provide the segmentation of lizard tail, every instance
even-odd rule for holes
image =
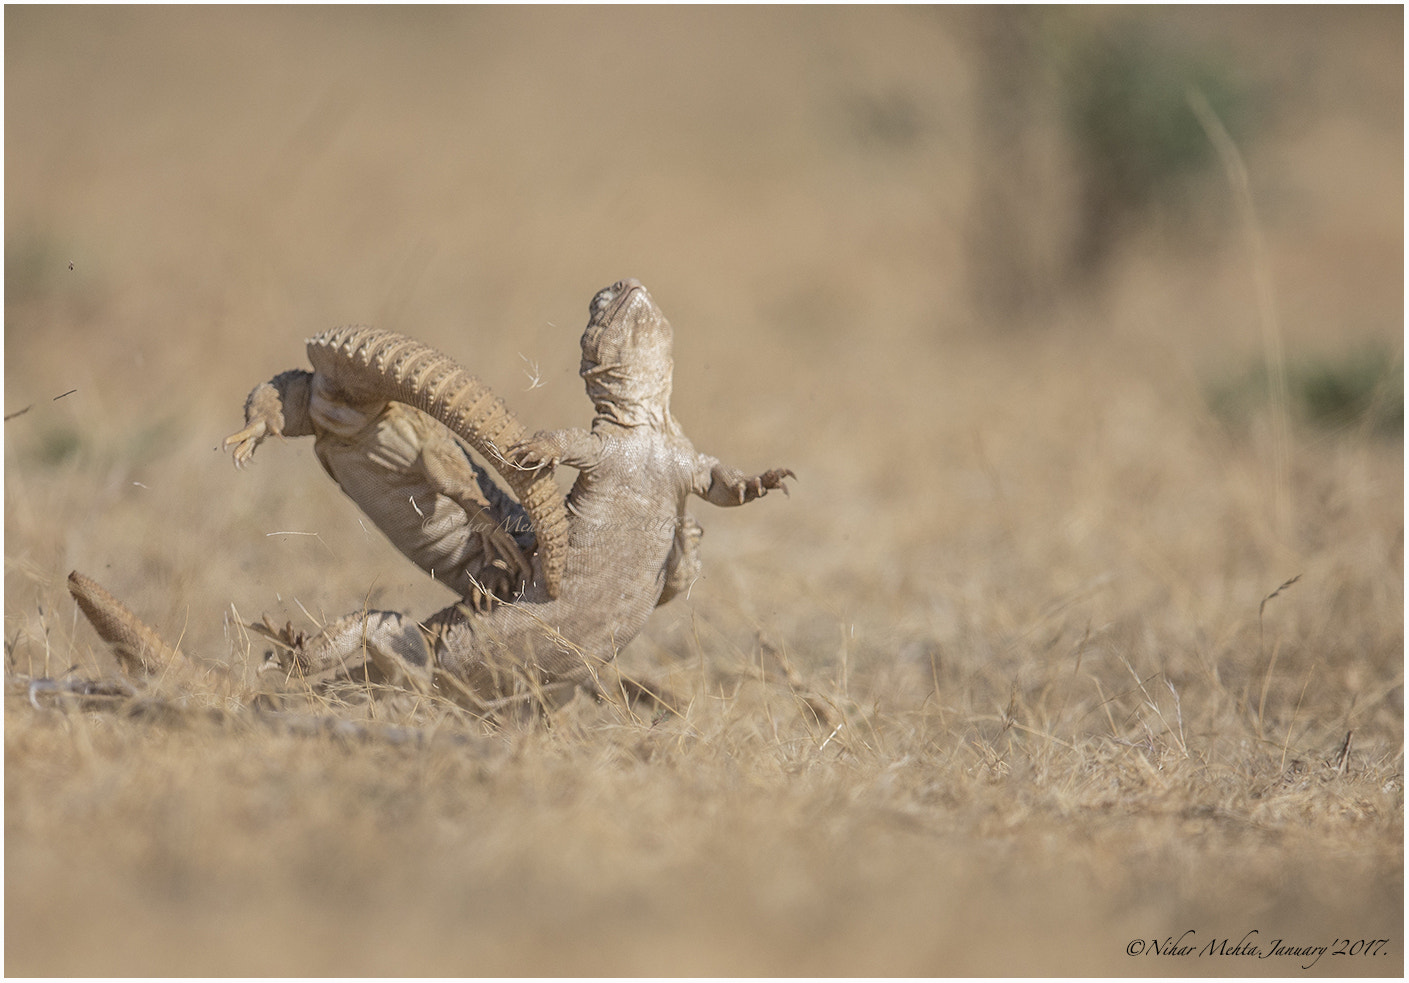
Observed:
[[[483,382],[438,350],[402,335],[369,327],[346,327],[324,332],[307,341],[308,356],[314,367],[351,393],[408,404],[428,413],[455,432],[484,457],[512,489],[531,520],[536,534],[546,590],[551,597],[558,595],[566,562],[569,516],[550,469],[525,470],[508,461],[503,451],[525,438],[524,428],[503,402]]]
[[[112,647],[124,671],[136,675],[148,675],[156,672],[180,656],[180,652],[165,644],[159,635],[102,586],[76,570],[68,578],[69,591],[99,636]]]

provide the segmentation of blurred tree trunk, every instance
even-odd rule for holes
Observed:
[[[1050,306],[1055,285],[1053,206],[1056,199],[1052,146],[1046,132],[1056,107],[1042,62],[1040,10],[1021,6],[998,6],[974,10],[968,24],[974,54],[975,179],[967,230],[970,292],[979,314],[1003,327],[1018,324]]]

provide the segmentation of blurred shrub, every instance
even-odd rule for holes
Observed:
[[[1289,413],[1302,423],[1325,428],[1346,430],[1359,429],[1396,440],[1403,434],[1403,356],[1381,348],[1365,348],[1339,357],[1301,360],[1288,366]],[[1207,401],[1216,416],[1229,426],[1241,427],[1268,408],[1270,388],[1266,368],[1260,364],[1236,376],[1206,386]]]
[[[999,6],[975,11],[968,36],[975,61],[974,113],[977,162],[968,247],[972,295],[985,313],[1001,322],[1042,317],[1061,294],[1095,286],[1128,234],[1155,223],[1173,241],[1195,233],[1197,217],[1223,215],[1227,193],[1216,150],[1190,105],[1191,92],[1199,92],[1236,142],[1243,142],[1252,126],[1251,99],[1205,45],[1178,33],[1179,17],[1118,12]]]
[[[69,425],[53,424],[42,429],[29,450],[29,458],[46,467],[56,467],[75,458],[83,448],[83,436],[76,427]]]
[[[1078,173],[1080,210],[1072,257],[1077,275],[1098,273],[1125,232],[1157,213],[1167,219],[1187,215],[1206,178],[1217,175],[1217,153],[1188,103],[1191,90],[1201,92],[1235,140],[1240,142],[1249,127],[1247,101],[1228,72],[1207,53],[1155,29],[1150,20],[1126,19],[1100,32],[1088,30],[1073,37],[1065,50],[1060,74],[1063,117]]]

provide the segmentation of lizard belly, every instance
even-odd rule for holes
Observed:
[[[463,567],[471,551],[471,537],[475,521],[454,501],[432,490],[427,482],[413,470],[413,462],[396,453],[396,445],[378,441],[370,451],[368,441],[349,441],[329,435],[320,435],[314,446],[320,461],[345,493],[407,558],[462,595],[469,586]]]

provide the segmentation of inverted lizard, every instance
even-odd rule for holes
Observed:
[[[314,372],[289,371],[254,389],[246,405],[246,427],[226,441],[242,465],[267,436],[314,434],[316,452],[325,469],[405,554],[465,598],[421,623],[397,612],[359,611],[344,617],[310,638],[289,628],[277,632],[285,665],[309,674],[369,659],[392,678],[450,675],[474,693],[499,694],[528,677],[537,685],[593,685],[598,671],[640,632],[652,608],[688,585],[698,572],[700,528],[684,507],[692,493],[720,507],[743,504],[784,485],[787,468],[749,476],[695,450],[670,412],[673,330],[640,282],[626,279],[596,294],[582,341],[581,373],[596,411],[591,430],[544,431],[525,439],[516,420],[488,389],[442,354],[402,336],[367,328],[339,329],[311,338],[308,349]],[[511,485],[523,506],[514,503],[473,463],[455,438],[469,444]],[[560,464],[579,471],[565,503],[551,476]]]

